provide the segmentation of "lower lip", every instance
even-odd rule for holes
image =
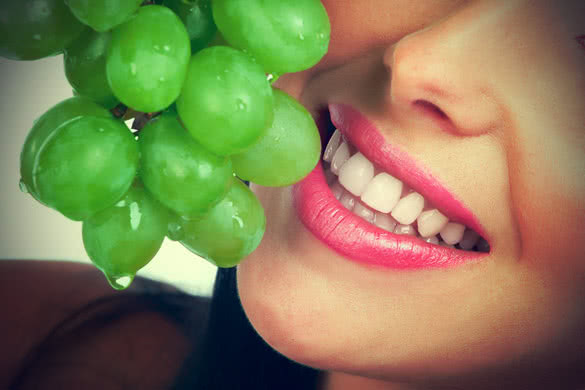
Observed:
[[[294,206],[299,218],[308,230],[327,246],[348,259],[365,265],[393,269],[414,269],[448,267],[479,260],[487,255],[483,253],[463,251],[430,244],[412,236],[392,234],[362,219],[343,207],[333,194],[326,182],[321,161],[313,170],[305,179],[293,186]]]

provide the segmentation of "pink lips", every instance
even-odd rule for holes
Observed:
[[[400,269],[410,269],[453,266],[485,257],[485,253],[469,252],[428,244],[414,237],[390,233],[371,224],[345,209],[333,195],[326,182],[321,162],[304,180],[293,186],[294,205],[301,221],[313,234],[325,244],[350,260],[369,265]],[[368,159],[392,175],[397,177],[421,194],[443,212],[452,220],[463,223],[485,237],[483,229],[473,214],[441,185],[431,174],[405,153],[394,146],[387,143],[372,123],[356,110],[346,105],[332,104],[329,107],[332,122]]]

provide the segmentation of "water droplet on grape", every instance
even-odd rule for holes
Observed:
[[[242,219],[238,216],[234,215],[232,215],[233,224],[235,228],[242,228],[244,227],[244,223]]]
[[[219,75],[217,75],[216,78],[218,81],[222,81],[224,79]]]
[[[26,193],[30,192],[29,191],[23,179],[21,178],[19,182],[19,187],[21,192]]]
[[[136,275],[121,275],[123,276],[115,275],[111,275],[105,274],[106,278],[111,286],[115,289],[118,290],[123,290],[129,287],[131,283],[132,283],[135,276]]]
[[[303,33],[299,33],[299,36],[298,36],[300,40],[304,40],[305,38]]]
[[[325,34],[323,33],[319,33],[318,36],[318,38],[323,39],[325,38]]]
[[[100,128],[97,130],[101,133],[103,133],[105,131],[104,128]]]
[[[274,73],[271,73],[267,75],[267,81],[271,83],[273,83],[277,81],[279,77],[279,75]]]
[[[130,65],[131,69],[131,73],[134,77],[137,73],[137,68],[136,63],[132,63]]]
[[[162,75],[159,79],[160,82],[162,82],[166,81],[166,78],[163,76]]]
[[[175,241],[180,241],[184,236],[184,231],[182,226],[179,222],[171,221],[173,222],[169,222],[168,226],[167,237],[172,240]]]
[[[171,49],[169,45],[164,45],[163,48],[165,52],[169,52],[170,50]]]
[[[246,109],[247,107],[246,103],[241,99],[237,99],[237,108],[242,111]]]
[[[134,231],[138,229],[140,225],[142,214],[142,213],[137,202],[134,202],[130,204],[130,223],[131,227]]]

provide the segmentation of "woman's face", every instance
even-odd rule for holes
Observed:
[[[323,0],[332,24],[330,51],[320,64],[305,72],[283,76],[276,85],[301,101],[315,117],[331,104],[344,104],[337,122],[348,122],[347,134],[357,151],[368,142],[352,122],[352,109],[361,113],[377,130],[383,141],[363,148],[367,158],[388,145],[417,169],[389,168],[397,178],[425,195],[425,211],[445,197],[459,200],[437,209],[456,222],[477,220],[475,227],[490,245],[489,253],[481,254],[446,248],[427,252],[428,246],[384,233],[345,217],[337,219],[339,226],[330,225],[336,214],[344,216],[334,205],[321,216],[294,187],[274,188],[253,187],[267,212],[267,230],[261,246],[238,267],[238,286],[242,304],[253,326],[273,348],[297,362],[321,369],[386,380],[434,386],[462,383],[480,387],[533,380],[537,384],[565,380],[567,375],[579,373],[570,365],[585,358],[585,102],[585,52],[575,38],[585,33],[585,2],[537,0],[419,0]],[[327,218],[333,240],[311,228],[319,218]],[[400,176],[418,174],[432,178],[449,194],[441,197],[426,180]],[[380,236],[379,243],[355,244],[363,232],[366,240]],[[375,171],[385,171],[384,158],[393,159],[382,153]],[[372,265],[372,253],[379,253],[381,266]],[[385,243],[392,248],[378,252],[374,248]],[[468,210],[472,217],[465,220],[462,210]],[[368,263],[351,261],[366,256]],[[312,180],[323,180],[314,171]]]

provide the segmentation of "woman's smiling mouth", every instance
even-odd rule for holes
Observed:
[[[352,260],[382,267],[406,269],[449,266],[483,258],[490,249],[481,226],[474,215],[429,173],[402,151],[387,143],[371,123],[356,110],[346,105],[330,104],[329,109],[336,130],[329,140],[323,154],[323,160],[308,177],[294,187],[295,207],[301,220],[310,231],[329,247]]]

